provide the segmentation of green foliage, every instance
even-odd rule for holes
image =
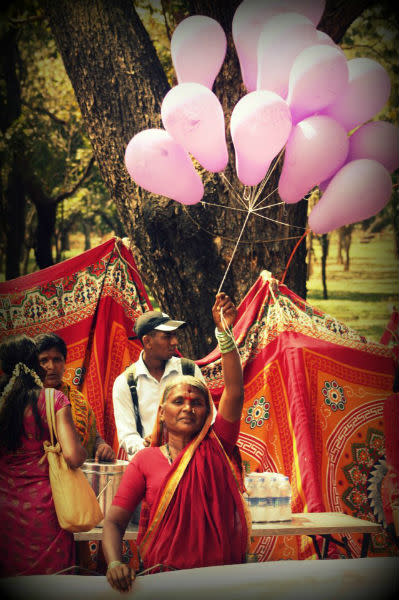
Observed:
[[[143,23],[149,34],[168,79],[171,86],[176,85],[177,81],[172,62],[170,52],[170,39],[173,32],[180,21],[188,15],[187,2],[183,0],[134,0],[135,7]]]
[[[359,57],[374,59],[385,68],[390,76],[392,88],[388,103],[373,120],[387,120],[398,124],[398,41],[399,34],[397,18],[393,8],[389,9],[384,5],[377,4],[364,12],[350,27],[343,38],[341,45],[348,59]]]
[[[15,69],[21,90],[21,115],[8,128],[0,138],[0,150],[2,157],[2,189],[6,188],[12,158],[15,153],[24,158],[25,163],[49,200],[57,204],[60,197],[68,194],[82,178],[87,166],[92,159],[92,149],[84,130],[80,111],[69,79],[49,28],[41,13],[40,3],[29,1],[16,3],[2,14],[0,31],[5,35],[12,29],[16,29],[19,58]],[[76,229],[82,228],[83,218],[99,233],[119,229],[114,207],[110,206],[108,193],[95,166],[84,183],[86,187],[80,188],[59,206],[55,239],[69,228]],[[5,81],[0,78],[0,104],[5,105]],[[28,246],[34,242],[30,228],[26,233]],[[28,203],[27,214],[31,210]]]

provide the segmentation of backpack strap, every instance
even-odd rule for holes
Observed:
[[[136,377],[134,364],[131,364],[126,371],[127,382],[130,390],[133,406],[136,424],[137,431],[140,436],[143,437],[143,428],[140,415],[138,403],[137,384],[137,377]]]
[[[182,357],[181,360],[182,370],[182,374],[185,375],[189,375],[194,376],[195,374],[195,362],[189,359]]]

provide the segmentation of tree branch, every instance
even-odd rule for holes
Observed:
[[[68,123],[67,122],[59,118],[55,115],[43,107],[36,107],[34,106],[30,103],[23,100],[22,99],[22,104],[28,108],[33,112],[34,112],[38,114],[42,114],[47,116],[56,123],[60,125],[64,126]]]
[[[84,172],[81,177],[70,190],[63,193],[54,198],[54,203],[58,203],[67,198],[72,196],[76,191],[83,183],[87,179],[94,164],[94,157],[91,158]]]

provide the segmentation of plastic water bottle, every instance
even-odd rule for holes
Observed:
[[[270,500],[269,521],[280,521],[280,494],[279,477],[277,473],[271,478],[270,487],[271,487],[270,494]]]
[[[252,520],[255,522],[258,520],[258,505],[259,499],[257,493],[257,483],[256,474],[250,473],[245,479],[245,484],[247,491],[248,496],[247,501],[250,511]]]
[[[280,490],[280,520],[284,521],[291,520],[292,516],[291,505],[291,498],[292,492],[291,487],[288,476],[283,476],[279,486]]]
[[[257,484],[258,506],[258,520],[262,522],[267,521],[267,501],[268,489],[267,480],[264,474],[261,474],[257,479]]]

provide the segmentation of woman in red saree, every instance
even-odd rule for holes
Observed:
[[[164,388],[150,447],[138,452],[128,466],[104,523],[103,548],[108,565],[107,578],[112,588],[122,591],[130,590],[135,574],[129,566],[122,563],[121,550],[123,535],[135,506],[143,499],[143,506],[137,542],[144,569],[161,565],[165,569],[183,569],[245,562],[250,534],[250,521],[242,493],[242,481],[234,460],[243,402],[243,379],[240,357],[234,341],[224,330],[233,324],[236,317],[236,309],[228,296],[222,293],[218,294],[212,311],[220,347],[225,385],[213,425],[213,403],[209,392],[203,382],[188,376],[178,377]]]
[[[41,461],[44,454],[43,441],[50,439],[46,416],[45,396],[39,375],[40,371],[37,348],[33,340],[27,336],[23,335],[7,339],[0,347],[0,358],[5,375],[0,382],[0,573],[2,577],[20,575],[49,574],[58,572],[74,565],[74,541],[73,534],[60,528],[54,506],[50,485],[47,460]],[[55,390],[56,423],[60,445],[67,463],[72,467],[79,467],[88,455],[80,443],[72,418],[70,403],[62,393]]]

